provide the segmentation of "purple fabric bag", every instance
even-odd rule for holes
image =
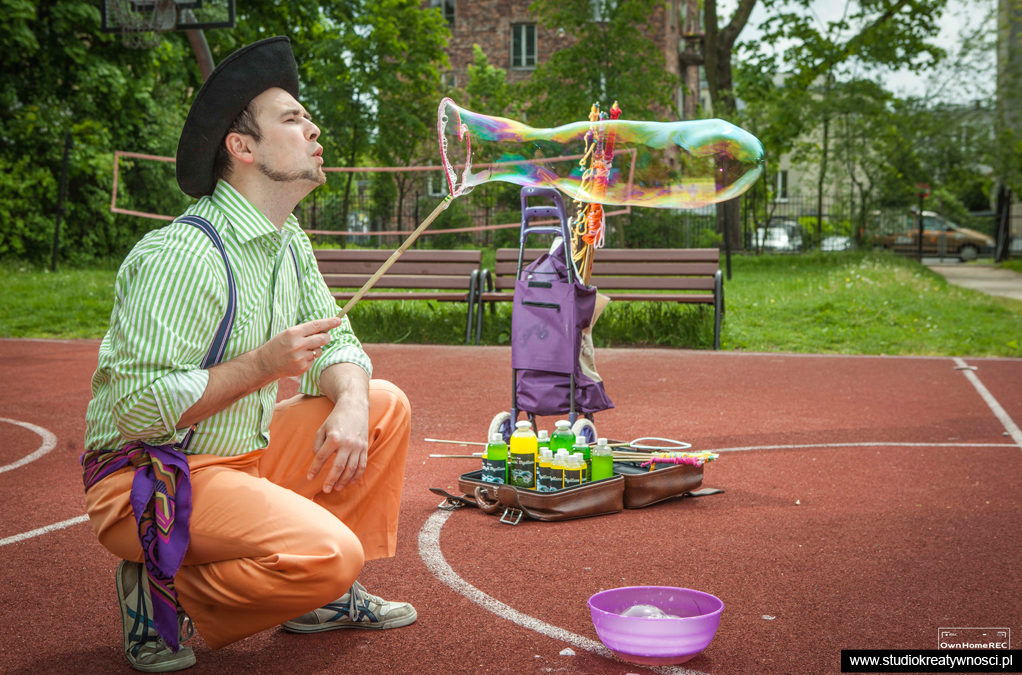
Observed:
[[[584,286],[573,273],[570,281],[563,247],[557,246],[552,253],[543,254],[527,267],[516,282],[513,300],[511,339],[512,347],[512,368],[517,371],[517,409],[539,415],[556,415],[570,412],[570,373],[575,375],[575,412],[593,413],[614,407],[606,393],[602,382],[596,382],[583,373],[579,359],[583,331],[591,322],[595,306],[597,288]]]

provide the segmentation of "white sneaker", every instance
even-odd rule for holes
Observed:
[[[297,633],[311,633],[345,628],[368,629],[389,629],[409,625],[417,619],[417,613],[413,606],[408,603],[387,601],[369,593],[357,580],[348,592],[335,601],[282,624],[285,630]]]

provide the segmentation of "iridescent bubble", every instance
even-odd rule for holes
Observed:
[[[534,128],[514,120],[474,113],[445,98],[438,109],[438,130],[442,159],[451,193],[455,198],[488,181],[502,181],[524,186],[554,187],[578,202],[667,208],[695,208],[738,197],[750,187],[762,172],[763,148],[758,139],[743,129],[719,119],[686,121],[671,123],[606,119],[593,122],[578,122],[551,128]],[[600,168],[598,181],[582,175],[595,164]],[[605,150],[603,157],[586,156],[594,147]]]

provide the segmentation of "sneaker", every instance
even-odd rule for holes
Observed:
[[[369,593],[357,580],[348,592],[335,601],[282,624],[285,630],[297,633],[311,633],[345,628],[368,629],[389,629],[409,625],[417,619],[417,613],[413,606],[408,603],[387,601]]]
[[[115,577],[118,600],[121,614],[124,639],[124,652],[129,663],[134,669],[145,672],[170,672],[192,667],[196,661],[192,648],[183,646],[175,653],[157,633],[152,621],[153,611],[150,596],[149,584],[141,563],[122,561],[118,566]],[[182,612],[181,637],[186,640],[194,632],[190,620]]]

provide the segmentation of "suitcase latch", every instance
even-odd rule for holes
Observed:
[[[466,505],[464,503],[455,499],[449,497],[439,504],[438,504],[437,508],[443,510],[452,511],[461,508]]]

